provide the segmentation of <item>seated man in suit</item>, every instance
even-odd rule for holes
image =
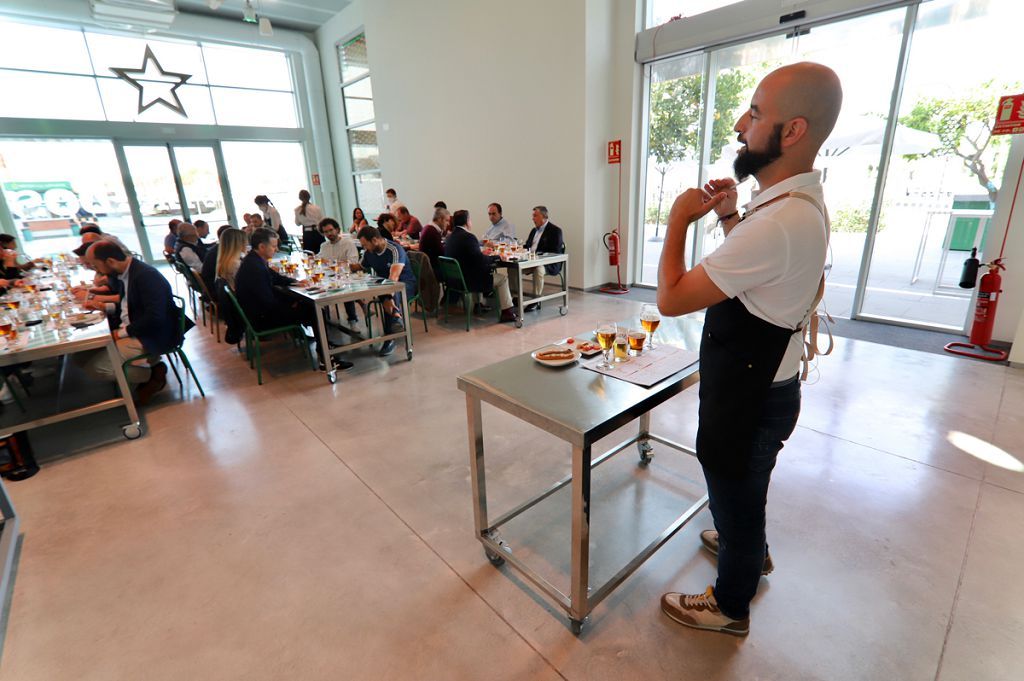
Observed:
[[[471,226],[468,210],[457,210],[452,217],[452,229],[444,244],[444,255],[458,261],[468,288],[473,292],[484,293],[496,290],[501,308],[501,322],[514,322],[516,319],[509,287],[507,270],[503,269],[495,270],[492,277],[490,260],[482,253],[480,244],[476,236],[470,232]],[[486,312],[488,308],[478,304],[477,312]]]
[[[274,287],[286,287],[295,284],[295,280],[280,274],[271,269],[268,264],[278,250],[278,234],[270,229],[261,228],[255,230],[250,239],[251,250],[242,260],[235,277],[235,291],[239,303],[254,328],[260,330],[298,324],[316,328],[315,307],[310,303],[303,304],[299,299],[278,290]],[[345,370],[354,367],[351,363],[332,356],[335,369]],[[322,362],[319,334],[314,334],[318,359]]]
[[[120,302],[89,298],[82,303],[87,308],[106,311],[110,317],[112,330],[120,356],[125,359],[145,353],[156,356],[175,348],[182,340],[179,322],[179,310],[173,301],[170,284],[162,274],[150,265],[125,253],[121,247],[111,241],[101,240],[90,245],[85,257],[99,273],[107,276],[111,288]],[[140,405],[146,404],[154,394],[166,386],[167,365],[159,361],[151,367],[138,363],[129,366],[126,373],[128,383],[139,384],[136,399]],[[113,367],[107,350],[103,349],[76,356],[86,371],[98,379],[114,380],[114,371],[121,371],[121,366]]]
[[[534,207],[532,214],[532,219],[535,226],[530,232],[525,244],[526,248],[535,253],[544,253],[559,254],[564,251],[564,244],[562,230],[548,220],[548,209],[543,205]],[[532,268],[533,290],[535,296],[540,296],[543,292],[545,274],[558,275],[561,271],[562,263]],[[532,303],[524,308],[531,312],[539,307],[539,303]]]

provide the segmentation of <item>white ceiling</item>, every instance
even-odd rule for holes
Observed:
[[[268,17],[275,26],[312,32],[316,30],[325,22],[350,3],[351,0],[252,0],[252,4],[256,7],[259,15]],[[242,9],[246,0],[224,0],[223,5],[215,11],[209,9],[208,0],[177,0],[176,4],[179,11],[242,20]]]

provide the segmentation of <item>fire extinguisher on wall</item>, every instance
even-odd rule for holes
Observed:
[[[989,271],[981,277],[969,343],[953,342],[947,344],[944,349],[954,354],[992,361],[1005,361],[1009,355],[1006,350],[988,347],[992,339],[994,325],[999,296],[1002,291],[1002,278],[999,270],[1005,270],[1000,257],[985,265]],[[979,265],[972,251],[972,258],[965,262],[965,271],[961,281],[961,287],[971,288]],[[969,273],[973,268],[974,274]]]
[[[603,235],[603,242],[609,253],[609,265],[616,268],[617,281],[617,285],[609,285],[601,288],[601,292],[616,294],[622,294],[626,293],[630,290],[622,284],[621,280],[620,257],[620,239],[617,228]]]

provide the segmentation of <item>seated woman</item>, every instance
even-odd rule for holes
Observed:
[[[246,252],[248,247],[249,238],[244,231],[232,228],[224,231],[220,239],[217,253],[216,274],[217,278],[223,279],[233,291],[235,287],[235,278],[242,259]]]
[[[2,249],[2,256],[0,264],[0,273],[4,278],[11,279],[19,278],[22,272],[31,269],[36,265],[35,261],[30,260],[23,263],[19,263],[19,254],[17,250],[17,240],[13,235],[7,234],[0,234],[0,249]]]
[[[353,209],[352,220],[349,230],[351,234],[356,235],[361,228],[369,224],[362,209],[358,207]]]

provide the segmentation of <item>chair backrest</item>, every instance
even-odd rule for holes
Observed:
[[[184,338],[186,331],[186,321],[187,315],[185,302],[183,298],[175,294],[171,294],[174,304],[178,311],[179,331],[179,341],[175,348],[169,352],[175,352],[181,349],[184,343]]]
[[[233,292],[231,290],[222,279],[218,281],[218,285],[223,285],[223,291],[231,302],[239,318],[243,323],[248,331],[254,334],[255,330]]]
[[[441,256],[438,259],[438,264],[440,271],[440,279],[451,289],[462,292],[468,292],[468,288],[465,281],[459,262],[453,258]]]
[[[419,282],[421,276],[422,262],[420,258],[409,254],[409,259],[411,268],[413,273],[416,278],[417,282]]]

